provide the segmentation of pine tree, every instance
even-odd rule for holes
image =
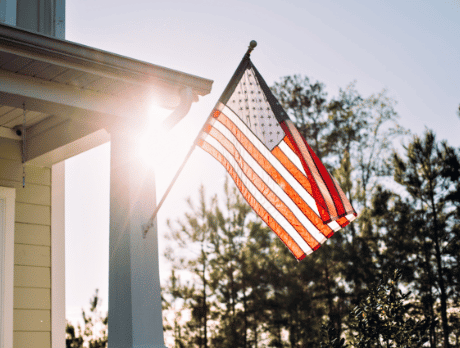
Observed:
[[[452,207],[448,199],[455,190],[450,177],[445,172],[453,169],[448,166],[456,157],[454,149],[445,142],[437,143],[433,132],[427,130],[423,138],[415,137],[407,149],[407,160],[403,160],[400,156],[394,155],[395,181],[404,186],[410,196],[411,204],[415,207],[422,221],[419,231],[423,238],[422,242],[425,259],[425,272],[428,298],[433,312],[434,312],[435,300],[439,300],[443,343],[444,348],[450,347],[449,341],[450,331],[447,313],[447,309],[452,299],[451,282],[449,274],[453,255],[448,255],[448,246],[454,244],[456,239],[456,231],[452,229]],[[434,336],[431,344],[434,345]]]

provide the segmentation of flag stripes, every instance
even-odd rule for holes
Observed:
[[[270,152],[259,139],[244,123],[240,118],[224,105],[219,103],[218,108],[215,112],[206,126],[198,144],[225,166],[228,171],[245,198],[258,214],[275,232],[298,260],[314,251],[342,225],[335,221],[325,224],[320,216],[317,205],[312,195],[312,188],[298,157],[287,143],[287,137]]]
[[[195,143],[215,158],[225,167],[243,196],[252,208],[277,235],[299,261],[313,252],[337,231],[355,219],[357,215],[338,183],[327,171],[325,167],[291,121],[255,67],[251,62],[247,53],[238,67],[198,137]]]
[[[251,163],[251,168],[261,168],[264,172],[264,177],[269,186],[276,190],[280,190],[283,198],[289,205],[294,204],[294,208],[301,220],[311,228],[315,239],[321,243],[327,238],[331,236],[332,232],[330,228],[322,222],[318,215],[316,208],[316,204],[311,196],[271,153],[266,147],[257,147],[258,139],[253,137],[252,133],[246,131],[247,137],[241,129],[247,128],[239,119],[229,111],[231,110],[227,110],[228,117],[223,113],[218,116],[217,121],[212,121],[212,127],[218,129],[231,143],[236,145],[243,152]],[[224,141],[220,138],[217,138],[218,141]]]
[[[229,158],[229,156],[233,157],[241,170],[251,181],[254,185],[281,214],[294,226],[297,231],[312,249],[316,250],[319,246],[318,242],[322,243],[326,239],[303,213],[295,203],[277,183],[242,146],[238,146],[238,151],[233,144],[238,142],[231,134],[227,134],[225,138],[216,128],[213,128],[209,134],[215,139],[206,139],[210,144],[216,148],[218,143],[222,144],[226,151],[224,157]]]
[[[226,169],[234,181],[236,185],[246,200],[254,210],[262,219],[278,236],[298,260],[302,260],[306,254],[309,254],[314,251],[306,244],[287,221],[282,216],[276,209],[272,208],[271,204],[265,200],[262,194],[252,187],[251,183],[246,177],[246,180],[240,178],[229,161],[216,149],[207,142],[201,140],[198,144],[220,162]],[[280,223],[285,225],[288,228],[284,229],[280,224]]]

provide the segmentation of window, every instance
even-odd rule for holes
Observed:
[[[0,187],[0,347],[12,347],[13,333],[13,289],[14,255],[14,223],[15,201],[15,189],[11,188]]]

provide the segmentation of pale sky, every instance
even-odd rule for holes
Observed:
[[[460,147],[460,119],[456,114],[460,101],[460,0],[388,0],[258,1],[175,0],[156,2],[144,0],[66,0],[66,39],[82,44],[214,80],[211,94],[196,102],[187,116],[171,133],[172,144],[180,145],[157,170],[159,200],[185,153],[225,87],[252,39],[259,43],[252,55],[252,61],[270,86],[285,75],[301,74],[324,83],[330,96],[337,96],[339,90],[356,79],[358,90],[364,98],[385,88],[396,101],[401,125],[420,135],[426,127],[435,131],[439,140],[447,139],[452,146]],[[106,306],[108,294],[109,158],[110,148],[107,144],[66,161],[66,301],[68,318],[75,318],[97,288]],[[200,183],[205,183],[208,193],[220,192],[225,176],[224,170],[207,154],[197,148],[158,215],[160,240],[166,231],[165,220],[178,218],[186,212],[185,197],[196,197]],[[166,267],[162,267],[162,279],[167,277]]]

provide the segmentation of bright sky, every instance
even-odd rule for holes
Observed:
[[[435,130],[439,140],[447,139],[452,146],[460,147],[460,119],[456,114],[460,101],[460,0],[379,0],[267,1],[175,0],[156,2],[148,0],[66,0],[66,36],[68,40],[214,80],[212,92],[193,106],[189,114],[173,132],[175,142],[181,149],[167,154],[169,161],[163,163],[157,170],[159,200],[189,146],[225,87],[252,39],[259,43],[252,55],[252,60],[269,85],[287,75],[302,74],[325,83],[329,96],[336,96],[339,90],[356,79],[358,91],[365,97],[387,88],[398,103],[396,109],[401,117],[401,125],[420,135],[426,127]],[[110,148],[107,144],[66,161],[66,292],[67,317],[73,319],[79,316],[81,307],[87,305],[96,287],[107,306],[108,288],[109,163]],[[159,214],[160,249],[164,243],[160,240],[166,231],[165,220],[180,217],[187,210],[184,201],[187,196],[196,197],[200,183],[205,183],[208,193],[220,192],[225,175],[224,170],[209,156],[197,148]],[[162,279],[167,277],[166,267],[162,267]]]

